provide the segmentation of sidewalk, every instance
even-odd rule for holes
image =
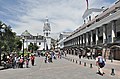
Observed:
[[[105,69],[103,69],[106,74],[111,74],[112,70],[113,68],[115,72],[115,75],[120,77],[120,61],[115,60],[114,59],[112,63],[111,60],[106,60],[106,64],[104,68]],[[79,57],[74,55],[68,55],[68,53],[66,57],[72,59],[72,63],[74,58],[74,63],[76,63],[76,59],[78,64],[80,60],[81,62],[81,63],[83,66],[86,61],[86,66],[90,67],[90,64],[92,64],[92,66],[95,70],[95,67],[97,69],[96,65],[96,61],[94,59],[90,59],[84,58],[79,59]]]
[[[5,68],[2,66],[0,66],[0,70],[3,70]]]

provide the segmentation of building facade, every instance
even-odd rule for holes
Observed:
[[[26,30],[22,33],[20,37],[23,38],[21,40],[21,42],[24,37],[24,49],[28,49],[28,47],[30,44],[31,43],[35,44],[40,48],[37,50],[50,50],[55,40],[51,38],[50,34],[51,30],[49,20],[48,22],[48,18],[46,18],[44,24],[43,30],[44,36],[39,35],[37,34],[36,36],[31,34]],[[23,48],[22,49],[23,51]]]
[[[62,32],[61,34],[60,32],[59,38],[58,47],[61,49],[65,48],[64,47],[64,40],[65,40],[67,36],[68,36],[73,32]]]
[[[84,50],[88,48],[90,48],[92,53],[95,50],[96,55],[98,52],[97,53],[96,49],[101,49],[102,55],[106,58],[110,58],[120,60],[120,29],[120,1],[116,1],[111,7],[104,9],[92,9],[94,8],[88,9],[86,10],[83,16],[84,22],[84,24],[77,29],[70,35],[64,40],[64,49],[67,50],[68,53],[73,54],[78,54],[78,52],[76,52],[76,48],[78,50]]]
[[[22,39],[20,40],[22,41],[23,38],[24,40],[24,49],[27,49],[28,51],[28,45],[29,47],[30,43],[36,44],[39,48],[38,50],[43,50],[44,48],[44,39],[43,41],[44,37],[45,36],[38,35],[34,36],[31,34],[26,30],[21,34]],[[23,51],[23,48],[22,49]]]

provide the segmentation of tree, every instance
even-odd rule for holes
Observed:
[[[19,51],[22,49],[22,42],[21,42],[19,37],[16,37],[15,40],[15,47],[16,49],[14,50]]]
[[[35,44],[31,43],[30,44],[29,46],[28,44],[28,51],[32,52],[33,54],[33,51],[37,51],[38,47],[39,48],[35,42]]]
[[[28,46],[28,52],[29,50],[32,54],[33,50],[33,43],[30,43]]]
[[[0,32],[0,46],[2,49],[2,51],[4,51],[8,53],[14,51],[19,50],[17,49],[21,50],[22,46],[22,41],[21,43],[20,38],[17,37],[15,32],[12,32],[11,26],[7,26],[4,22],[3,24],[0,20],[0,29],[2,29]],[[4,25],[5,25],[5,27],[1,27]]]
[[[8,53],[14,51],[17,46],[20,47],[21,47],[20,39],[16,39],[16,37],[17,37],[15,32],[12,32],[12,30],[10,26],[7,26],[4,22],[3,24],[0,20],[0,66],[1,64],[1,57],[2,51],[4,51]],[[3,27],[4,26],[6,27]]]
[[[37,51],[38,47],[39,48],[36,43],[33,45],[33,50],[36,51]]]
[[[6,26],[4,29],[3,37],[4,41],[4,48],[6,49],[3,49],[7,52],[12,52],[14,49],[16,45],[15,46],[15,41],[16,33],[14,32],[12,32],[12,30],[10,26]]]

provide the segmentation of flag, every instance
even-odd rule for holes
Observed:
[[[87,4],[87,10],[88,8],[88,0],[86,0]]]

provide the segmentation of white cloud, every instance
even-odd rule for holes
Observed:
[[[13,27],[13,30],[17,32],[17,34],[21,34],[24,30],[28,30],[31,34],[36,35],[37,33],[42,34],[43,24],[44,26],[43,22],[46,16],[48,16],[49,20],[50,20],[52,33],[57,33],[70,29],[68,30],[74,30],[80,26],[78,25],[82,25],[83,24],[82,17],[83,14],[86,9],[86,0],[18,0],[19,2],[19,6],[14,5],[14,9],[13,7],[8,8],[7,6],[6,9],[8,9],[12,14],[12,9],[14,13],[16,12],[15,16],[17,16],[17,20],[11,19],[9,21],[10,23],[15,25],[15,27]],[[99,8],[105,5],[107,6],[111,4],[110,3],[106,3],[105,0],[89,0],[89,7],[95,7]],[[101,3],[103,4],[98,4]],[[52,34],[54,35],[56,34]]]

